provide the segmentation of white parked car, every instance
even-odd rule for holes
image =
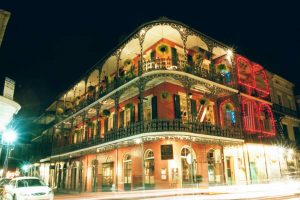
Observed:
[[[9,200],[53,200],[54,196],[52,189],[50,188],[44,183],[39,179],[35,177],[20,177],[12,179],[9,183],[9,185],[6,185],[4,189],[4,199]]]

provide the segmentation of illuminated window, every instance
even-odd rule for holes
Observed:
[[[113,120],[114,116],[114,113],[111,113],[108,119],[108,130],[109,130],[113,129],[113,124],[114,118]]]

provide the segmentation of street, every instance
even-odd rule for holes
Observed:
[[[69,194],[59,194],[55,195],[55,200],[66,199],[78,200],[81,199],[99,200],[110,199],[118,200],[125,199],[133,199],[140,200],[138,199],[148,200],[152,199],[163,200],[218,200],[249,199],[253,199],[257,200],[262,199],[268,199],[272,200],[283,199],[288,199],[293,200],[300,199],[300,181],[285,181],[281,182],[266,184],[240,185],[236,186],[216,186],[207,188],[199,189],[178,189],[156,190],[141,191],[123,192],[109,192],[105,193],[101,192],[93,193]]]

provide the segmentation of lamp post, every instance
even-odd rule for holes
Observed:
[[[2,176],[5,176],[7,171],[8,165],[8,159],[10,154],[14,147],[14,145],[13,144],[17,137],[17,135],[15,131],[11,129],[8,129],[3,131],[1,145],[5,145],[6,147],[6,154],[4,163],[3,172]]]

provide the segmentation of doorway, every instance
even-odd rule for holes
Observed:
[[[113,183],[114,183],[113,179],[114,175],[114,162],[110,162],[108,163],[103,163],[102,166],[102,175],[103,173],[102,179],[103,177],[102,186],[102,191],[112,191]]]

